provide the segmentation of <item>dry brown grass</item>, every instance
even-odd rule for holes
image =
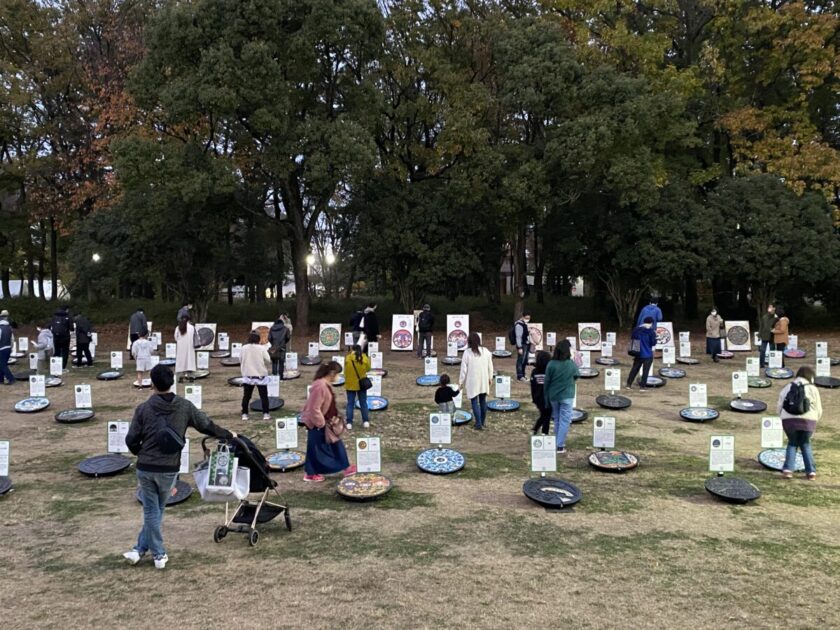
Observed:
[[[25,386],[0,389],[0,437],[13,440],[12,476],[17,490],[0,501],[0,578],[5,628],[60,627],[64,628],[237,625],[265,628],[328,627],[670,627],[715,628],[733,626],[804,628],[840,626],[836,602],[840,561],[840,487],[840,429],[837,425],[838,391],[822,390],[826,414],[814,439],[820,480],[783,482],[753,460],[759,449],[758,418],[726,411],[710,426],[686,424],[677,419],[691,381],[708,382],[711,393],[729,399],[729,372],[743,361],[691,367],[688,377],[645,396],[635,395],[632,409],[618,413],[618,446],[639,454],[642,467],[623,476],[595,473],[586,463],[591,424],[573,426],[568,456],[560,461],[560,475],[581,487],[585,500],[568,513],[549,513],[522,496],[521,485],[528,476],[527,435],[534,416],[525,385],[513,385],[522,412],[489,416],[490,430],[480,434],[467,427],[456,429],[454,445],[468,456],[467,470],[440,478],[418,472],[412,460],[427,443],[427,419],[434,390],[413,385],[422,365],[413,355],[386,354],[388,411],[374,415],[372,434],[381,434],[386,451],[384,470],[395,482],[396,490],[380,503],[350,504],[333,495],[334,479],[319,485],[303,484],[300,471],[276,476],[291,505],[296,530],[289,534],[277,522],[263,526],[260,544],[251,549],[242,536],[231,535],[217,546],[211,538],[222,508],[203,504],[197,496],[167,512],[164,528],[171,563],[165,572],[154,571],[150,563],[127,567],[119,555],[131,546],[141,521],[131,473],[105,480],[85,479],[74,470],[77,461],[106,450],[105,421],[130,417],[133,407],[149,394],[133,391],[128,378],[106,384],[94,381],[95,370],[73,370],[62,388],[49,390],[52,408],[35,416],[15,414],[10,408],[25,395]],[[704,490],[708,436],[714,432],[736,434],[738,474],[757,484],[765,495],[754,505],[739,508],[714,501]],[[267,453],[273,449],[273,432],[268,423],[239,421],[239,389],[228,387],[225,380],[238,372],[211,361],[212,375],[204,381],[204,408],[221,424],[252,436]],[[72,406],[72,383],[93,382],[97,419],[82,426],[61,426],[52,421],[54,412]],[[304,378],[282,385],[288,413],[298,412],[313,368],[304,368]],[[580,382],[578,406],[594,412],[602,378]],[[751,396],[774,403],[779,386],[751,392]],[[117,333],[107,336],[102,348],[119,347]],[[513,372],[512,359],[496,363],[503,373]],[[193,462],[199,458],[198,440],[192,441]],[[810,350],[813,338],[799,342]]]

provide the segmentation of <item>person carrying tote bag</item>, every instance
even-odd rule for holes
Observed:
[[[346,409],[347,429],[351,431],[355,407],[355,403],[358,397],[364,428],[369,428],[369,412],[367,404],[367,390],[371,388],[372,384],[367,374],[371,367],[370,359],[368,355],[362,353],[360,345],[356,344],[352,347],[352,351],[348,354],[345,360],[345,390],[347,394],[347,405]]]

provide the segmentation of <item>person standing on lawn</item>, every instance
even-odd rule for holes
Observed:
[[[82,313],[76,315],[74,323],[76,332],[76,356],[75,365],[81,368],[83,356],[88,367],[93,366],[93,359],[90,350],[92,339],[93,328],[90,322]]]
[[[711,355],[714,362],[719,362],[718,356],[722,350],[722,343],[721,332],[724,327],[724,323],[716,308],[713,306],[706,320],[706,350],[707,354]]]
[[[819,390],[814,384],[816,374],[813,369],[808,366],[803,366],[798,369],[795,380],[784,387],[780,393],[778,400],[777,413],[782,419],[783,428],[788,439],[785,461],[783,467],[782,474],[783,478],[792,478],[796,463],[797,450],[801,451],[807,480],[816,480],[816,468],[811,445],[811,438],[816,429],[817,422],[821,419],[823,410]],[[804,413],[795,413],[785,408],[785,400],[793,387],[802,387],[804,396],[807,403],[801,411]]]
[[[260,344],[260,336],[258,332],[250,331],[247,342],[241,349],[240,361],[241,373],[243,380],[243,396],[241,405],[243,422],[249,420],[249,404],[255,387],[257,388],[263,414],[263,421],[272,421],[269,411],[268,382],[268,375],[272,367],[272,361],[266,348]]]
[[[642,308],[637,319],[637,326],[641,326],[649,316],[652,320],[653,328],[655,330],[659,322],[663,321],[663,314],[658,304],[658,297],[650,296],[649,304]]]
[[[271,327],[268,337],[268,341],[270,346],[268,351],[271,358],[273,375],[278,375],[283,378],[285,362],[285,356],[291,336],[291,331],[286,325],[283,314],[281,314]]]
[[[491,387],[494,372],[492,356],[489,350],[481,345],[481,340],[477,332],[471,332],[468,337],[467,346],[463,353],[459,381],[459,390],[466,391],[467,396],[470,400],[474,419],[474,430],[481,430],[485,428],[487,409],[486,399]]]
[[[760,368],[767,368],[767,349],[774,350],[775,346],[773,342],[773,330],[778,319],[775,306],[773,304],[769,304],[766,311],[761,317],[759,321],[760,353]]]
[[[421,312],[418,317],[418,331],[419,339],[417,355],[420,358],[431,356],[432,350],[431,344],[435,318],[432,312],[429,304],[424,304]]]
[[[346,425],[348,430],[352,429],[356,399],[358,401],[363,423],[363,428],[370,428],[369,411],[367,401],[367,391],[362,386],[362,380],[367,378],[368,371],[372,368],[368,354],[363,354],[359,345],[354,345],[345,359],[345,381],[344,388],[347,395],[346,416]]]
[[[9,360],[12,352],[13,336],[12,324],[9,318],[9,312],[3,309],[0,313],[0,384],[5,383],[12,386],[16,381],[9,367]]]
[[[62,307],[56,311],[52,321],[49,326],[52,333],[55,351],[55,355],[62,357],[62,370],[66,372],[68,363],[70,356],[70,346],[71,334],[74,329],[73,323],[69,316],[67,307]]]
[[[633,364],[630,370],[626,384],[626,389],[631,390],[633,381],[642,369],[638,390],[642,392],[648,391],[647,380],[653,360],[654,348],[656,344],[656,334],[653,328],[654,323],[652,317],[646,317],[641,326],[636,326],[631,335],[631,356],[633,356]]]
[[[518,381],[526,381],[525,370],[528,363],[531,346],[530,331],[528,326],[531,316],[530,312],[525,311],[519,319],[514,323],[513,332],[517,355],[516,362],[516,377]]]
[[[175,331],[174,337],[176,342],[176,374],[182,375],[195,372],[196,368],[195,335],[195,328],[189,321],[189,316],[181,319]]]
[[[556,448],[558,453],[563,454],[567,453],[566,444],[566,439],[571,422],[576,390],[576,381],[579,376],[579,369],[572,359],[571,345],[567,339],[562,339],[555,348],[553,357],[546,367],[543,387],[546,406],[550,407],[555,422]]]
[[[130,316],[129,333],[130,342],[132,343],[138,339],[142,331],[148,332],[148,324],[143,308],[139,308]]]

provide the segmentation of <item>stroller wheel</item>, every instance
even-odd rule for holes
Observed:
[[[293,531],[292,530],[292,523],[290,515],[289,508],[287,507],[284,512],[284,518],[286,527],[289,532]]]
[[[214,542],[219,543],[224,539],[228,532],[228,529],[224,526],[218,526],[214,531],[213,538]]]
[[[259,540],[259,532],[256,530],[254,530],[250,532],[249,538],[249,542],[250,546],[256,546]]]

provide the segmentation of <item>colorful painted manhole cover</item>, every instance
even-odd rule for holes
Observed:
[[[600,365],[611,366],[620,365],[620,361],[612,357],[598,357],[595,362]]]
[[[294,380],[300,377],[300,370],[285,370],[283,373],[282,380]]]
[[[579,370],[579,376],[584,379],[593,378],[597,377],[600,373],[598,369],[592,368],[581,367]]]
[[[763,401],[752,399],[748,399],[736,398],[730,402],[730,408],[735,411],[743,413],[759,413],[764,411],[767,409],[767,405]]]
[[[672,340],[672,336],[671,331],[667,328],[661,326],[656,328],[656,337],[658,346],[665,346],[670,344]]]
[[[786,454],[786,448],[775,448],[773,449],[767,449],[760,452],[757,457],[757,461],[762,465],[769,469],[779,471],[783,470]],[[801,452],[797,449],[794,471],[791,472],[801,472],[805,470],[804,461],[802,457]]]
[[[646,381],[646,387],[651,388],[659,388],[664,386],[666,382],[665,380],[656,376],[649,375]],[[641,384],[641,381],[638,383]]]
[[[659,375],[666,378],[677,379],[686,377],[686,371],[678,368],[664,367],[658,370]]]
[[[729,351],[724,350],[716,355],[720,359],[731,359],[734,357],[734,353]]]
[[[590,349],[595,348],[600,349],[601,341],[601,333],[597,328],[589,326],[581,329],[579,335],[581,347]]]
[[[340,332],[335,326],[329,326],[324,328],[320,332],[320,336],[319,338],[322,346],[329,347],[335,347],[339,346],[340,340]]]
[[[795,359],[801,359],[806,357],[806,351],[801,349],[786,349],[783,354],[786,358]]]
[[[175,492],[170,494],[170,495],[167,499],[166,506],[172,506],[184,502],[191,497],[193,490],[192,486],[188,483],[179,479],[176,483],[173,489]],[[138,502],[142,503],[141,492],[139,486],[135,492],[135,497]]]
[[[748,377],[748,386],[751,388],[766,388],[771,387],[771,381],[765,378],[752,376],[753,377]]]
[[[299,361],[300,365],[312,366],[319,365],[322,360],[320,356],[310,356],[309,355],[302,357]]]
[[[159,365],[167,366],[168,367],[172,367],[176,365],[176,359],[172,358],[164,358],[159,360]]]
[[[84,422],[92,419],[96,415],[93,409],[87,409],[76,408],[74,409],[68,409],[55,414],[55,420],[60,423],[66,423],[70,424]]]
[[[83,475],[94,477],[100,477],[116,475],[129,467],[132,460],[119,454],[107,454],[92,457],[84,460],[78,465],[78,469]]]
[[[588,413],[584,410],[576,408],[574,408],[572,412],[571,421],[573,423],[577,423],[585,421],[588,417]]]
[[[416,384],[420,386],[430,387],[439,385],[440,377],[439,375],[423,375],[416,378]]]
[[[385,410],[388,406],[388,401],[386,398],[379,396],[374,396],[368,395],[366,399],[369,411],[378,411]],[[355,407],[360,410],[360,403],[358,397],[356,400]]]
[[[462,330],[453,330],[448,336],[448,342],[456,342],[459,350],[465,348],[467,344],[467,334]]]
[[[369,370],[368,371],[368,376],[373,376],[377,375],[383,378],[387,377],[388,373],[387,370],[380,368],[373,368]]]
[[[711,421],[717,419],[720,415],[718,411],[714,409],[706,407],[688,407],[690,408],[685,408],[680,411],[680,417],[685,420],[693,422],[702,422]]]
[[[611,451],[596,451],[590,454],[588,458],[589,464],[600,470],[615,472],[621,472],[632,469],[638,466],[639,461],[637,457],[633,454],[622,451],[613,450]]]
[[[197,342],[199,343],[195,344],[197,348],[210,346],[214,343],[215,335],[212,329],[208,327],[201,327],[196,330]]]
[[[487,402],[487,407],[490,411],[499,412],[511,412],[519,409],[520,405],[518,401],[506,399],[500,399],[498,400],[492,400]]]
[[[413,334],[407,330],[398,330],[392,334],[392,343],[396,350],[406,350],[411,348],[413,344]]]
[[[305,455],[297,450],[282,450],[272,454],[267,457],[268,466],[273,471],[285,472],[291,470],[296,469],[305,464]]]
[[[695,358],[689,357],[677,357],[676,359],[677,363],[688,365],[694,365],[699,364],[699,360]]]
[[[278,397],[268,396],[268,410],[272,411],[280,409],[284,406],[284,400]],[[263,412],[262,404],[261,400],[257,399],[250,402],[250,408],[252,411],[256,411]]]
[[[464,410],[456,410],[452,418],[452,424],[456,426],[467,424],[472,421],[473,418],[472,413]]]
[[[47,376],[45,379],[45,387],[49,388],[61,386],[63,383],[62,379],[56,376]]]
[[[417,465],[419,469],[432,474],[438,474],[442,475],[456,472],[462,469],[465,464],[465,459],[462,453],[455,450],[447,448],[438,449],[432,448],[421,452],[417,457]]]
[[[768,378],[775,379],[790,379],[794,377],[794,372],[789,368],[765,368],[765,374]]]
[[[242,376],[237,376],[228,379],[228,384],[232,386],[242,387],[244,384],[244,380]]]
[[[730,327],[726,334],[727,341],[735,346],[743,346],[749,343],[750,338],[748,330],[742,326],[737,325]]]
[[[757,499],[762,495],[757,487],[750,483],[742,479],[734,477],[716,476],[706,480],[705,484],[705,488],[710,494],[727,502],[740,504],[744,504]]]
[[[49,407],[50,401],[45,397],[28,397],[16,403],[14,407],[15,411],[21,413],[34,413],[39,412]]]
[[[631,399],[620,395],[601,395],[596,398],[596,403],[603,408],[619,410],[629,408],[632,403]]]
[[[123,372],[118,370],[107,370],[97,374],[97,380],[108,381],[116,380],[123,377]]]
[[[492,354],[494,357],[499,358],[508,358],[512,356],[512,352],[507,350],[495,350]]]
[[[338,484],[336,489],[338,494],[347,500],[363,501],[375,499],[387,494],[393,487],[390,479],[379,473],[359,473],[343,478]]]
[[[538,479],[529,479],[523,485],[523,492],[525,496],[546,508],[564,508],[572,506],[581,500],[582,496],[580,490],[570,482],[554,478],[546,477]]]

